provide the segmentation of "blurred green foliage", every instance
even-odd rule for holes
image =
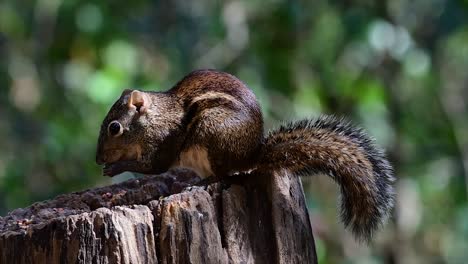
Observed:
[[[259,97],[269,129],[280,121],[327,113],[346,116],[368,129],[387,150],[396,170],[398,199],[394,216],[369,246],[356,243],[338,222],[337,187],[326,177],[304,178],[320,263],[465,263],[468,258],[468,181],[468,2],[451,0],[415,0],[281,1],[277,0],[187,1],[154,1],[136,0],[129,4],[118,1],[74,0],[49,0],[23,1],[5,0],[0,2],[0,214],[58,194],[111,183],[100,175],[100,169],[94,162],[95,146],[100,124],[107,110],[124,88],[133,87],[151,90],[166,90],[192,69],[214,68],[232,73],[247,83]]]

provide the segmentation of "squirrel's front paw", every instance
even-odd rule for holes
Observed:
[[[112,177],[125,171],[122,170],[122,166],[119,166],[119,163],[112,163],[110,164],[105,164],[105,166],[103,168],[103,176],[107,176]]]

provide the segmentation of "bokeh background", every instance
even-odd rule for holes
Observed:
[[[326,176],[304,178],[320,263],[467,263],[468,255],[468,0],[407,0],[289,1],[273,0],[191,1],[175,0],[153,1],[44,0],[30,1],[1,0],[0,5],[0,214],[59,194],[112,183],[100,175],[100,168],[94,162],[96,141],[101,121],[110,106],[125,87],[164,91],[193,69],[214,68],[232,73],[248,84],[259,98],[269,128],[276,126],[280,121],[315,116],[324,113],[346,116],[365,127],[388,152],[397,172],[397,206],[390,221],[369,246],[357,243],[338,221],[338,188]]]

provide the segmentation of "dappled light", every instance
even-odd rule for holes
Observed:
[[[464,263],[468,257],[468,94],[468,2],[452,0],[350,1],[246,1],[153,1],[139,0],[125,4],[109,1],[80,1],[36,0],[29,4],[22,1],[7,0],[0,2],[0,192],[0,216],[16,208],[64,193],[110,184],[110,180],[101,176],[101,167],[95,164],[95,150],[101,122],[109,108],[126,88],[160,91],[168,89],[193,69],[213,68],[234,74],[251,88],[260,101],[267,128],[277,127],[282,121],[328,114],[344,116],[365,128],[386,151],[395,168],[397,201],[392,217],[368,245],[358,242],[339,224],[338,189],[327,177],[308,177],[303,179],[320,263]]]

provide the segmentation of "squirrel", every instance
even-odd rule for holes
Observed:
[[[96,158],[96,163],[103,166],[103,175],[112,176],[127,171],[148,174],[156,174],[164,172],[173,167],[188,167],[198,173],[203,180],[209,177],[224,177],[239,172],[264,172],[285,169],[299,176],[320,173],[328,175],[339,184],[341,191],[341,214],[344,225],[352,231],[358,239],[369,240],[376,229],[388,218],[394,202],[393,184],[394,180],[392,167],[383,152],[363,130],[342,119],[329,116],[323,116],[315,119],[292,122],[264,135],[262,112],[254,94],[242,81],[230,74],[213,70],[199,70],[189,73],[172,88],[165,92],[149,92],[127,89],[113,105],[102,123],[98,140]]]

